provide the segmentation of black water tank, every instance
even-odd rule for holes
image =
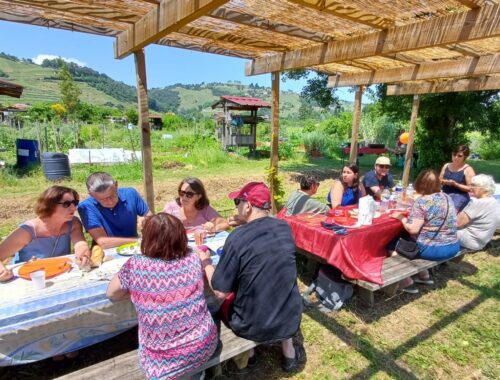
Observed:
[[[47,179],[52,180],[56,180],[67,177],[71,176],[69,161],[69,159],[67,155],[63,153],[51,152],[47,152],[42,154],[42,163],[43,171]]]

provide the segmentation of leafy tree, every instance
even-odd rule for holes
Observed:
[[[317,73],[312,77],[310,77],[310,71],[301,69],[297,70],[291,70],[283,73],[282,80],[286,81],[287,79],[292,80],[307,79],[307,83],[301,92],[301,96],[310,103],[314,102],[318,104],[319,107],[323,108],[327,108],[331,106],[339,106],[339,99],[335,95],[335,88],[327,88],[328,75],[323,73]]]
[[[420,97],[419,117],[421,125],[417,129],[416,146],[419,153],[419,167],[425,168],[429,167],[439,169],[442,164],[450,159],[450,155],[454,147],[459,144],[468,143],[466,132],[475,130],[483,132],[490,131],[495,134],[499,132],[498,92],[494,91],[468,92],[437,94],[427,94]],[[409,123],[411,112],[412,96],[386,96],[386,85],[378,85],[376,91],[381,103],[381,111],[394,120]]]
[[[128,122],[134,125],[137,125],[138,123],[138,113],[136,109],[132,107],[126,110],[125,115],[127,118]]]
[[[64,105],[67,111],[70,115],[74,115],[78,109],[80,101],[78,97],[82,94],[80,88],[76,85],[70,72],[67,65],[63,64],[61,70],[59,74],[61,80],[60,87],[61,97]]]

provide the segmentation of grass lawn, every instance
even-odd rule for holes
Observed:
[[[223,379],[367,379],[500,379],[500,325],[499,321],[500,237],[488,250],[469,255],[460,263],[450,263],[436,270],[433,276],[436,284],[429,286],[420,285],[420,295],[397,293],[392,296],[377,295],[375,308],[367,309],[355,296],[341,311],[325,314],[313,307],[304,310],[301,328],[301,334],[307,354],[307,362],[301,372],[291,375],[284,374],[279,367],[280,348],[276,345],[258,347],[259,363],[256,369],[236,374],[231,364],[224,365]],[[231,204],[225,195],[250,180],[265,180],[264,168],[268,165],[268,160],[237,160],[214,167],[192,166],[175,169],[163,169],[156,167],[154,171],[156,210],[161,210],[163,204],[174,197],[179,180],[188,175],[199,176],[205,183],[212,203],[218,210],[231,209]],[[32,206],[37,194],[51,184],[44,180],[40,171],[36,171],[22,178],[8,175],[1,178],[2,191],[0,195],[0,236],[5,236],[19,223],[32,215]],[[0,379],[30,379],[51,378],[114,355],[135,342],[130,334],[83,350],[81,356],[74,361],[55,364],[49,360],[25,366],[0,369]],[[280,163],[287,195],[298,186],[293,179],[297,173],[314,172],[325,178],[318,194],[318,199],[324,199],[332,182],[330,178],[338,176],[340,161],[326,159],[308,160],[299,158],[293,161]],[[121,185],[136,186],[142,193],[141,168],[120,166],[106,167],[73,167],[73,179],[62,183],[77,189],[85,197],[83,179],[93,170],[108,170],[119,179]],[[476,172],[491,174],[500,179],[500,162],[472,161]],[[304,274],[303,263],[299,260],[299,285],[303,292],[311,280]],[[367,172],[373,165],[374,157],[366,156],[361,159],[362,172]],[[402,171],[393,167],[392,172],[399,177]]]

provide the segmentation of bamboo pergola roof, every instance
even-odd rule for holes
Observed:
[[[330,86],[365,85],[373,83],[400,83],[409,81],[416,92],[415,81],[427,81],[445,78],[447,84],[462,81],[454,87],[486,89],[499,84],[500,62],[500,0],[135,0],[0,0],[0,20],[9,21],[115,37],[115,57],[123,58],[151,43],[248,59],[246,74],[252,75],[299,68],[307,68],[331,74]],[[473,77],[470,84],[462,82]],[[404,92],[404,87],[395,91]]]

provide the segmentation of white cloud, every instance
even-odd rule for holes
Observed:
[[[70,63],[74,63],[78,65],[84,67],[88,65],[84,62],[82,62],[77,59],[73,58],[69,58],[52,55],[46,54],[40,54],[38,55],[32,59],[35,64],[41,65],[45,59],[53,60],[54,59],[60,58],[66,62]]]

